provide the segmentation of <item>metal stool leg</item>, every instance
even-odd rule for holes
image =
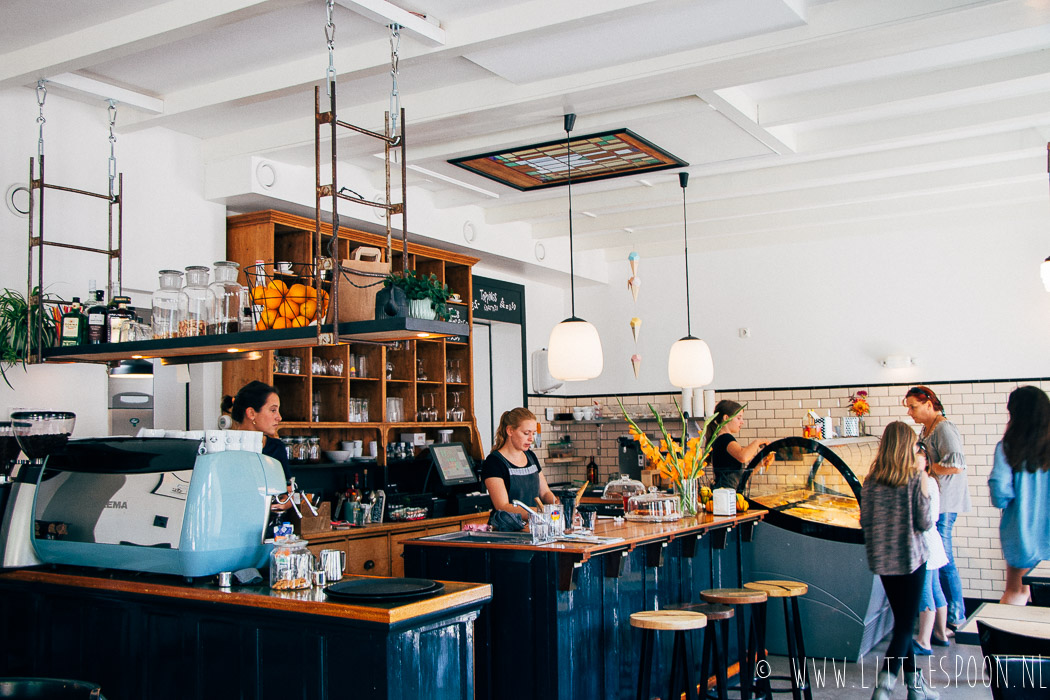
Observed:
[[[676,693],[679,677],[684,669],[681,668],[682,644],[682,631],[675,631],[674,634],[672,648],[668,698],[678,698],[680,694]]]
[[[693,646],[691,637],[689,631],[684,631],[681,633],[683,637],[681,648],[683,656],[682,665],[687,700],[698,700],[697,693],[697,685],[690,671],[693,660]],[[706,679],[703,684],[706,690]]]
[[[649,629],[643,629],[642,646],[640,660],[637,700],[650,700],[651,696],[650,689],[651,665],[653,659],[654,631]]]
[[[755,604],[752,617],[755,646],[753,657],[753,673],[763,664],[766,672],[760,677],[754,679],[756,697],[772,698],[772,692],[768,674],[769,666],[765,646],[765,638],[767,602]]]
[[[753,674],[753,668],[751,663],[750,644],[750,635],[745,623],[749,622],[753,626],[753,615],[748,615],[745,621],[745,608],[749,606],[737,605],[736,609],[738,648],[738,675],[741,699],[743,700],[751,697],[751,693]]]
[[[793,626],[796,639],[796,646],[799,659],[804,671],[802,677],[804,681],[803,691],[806,700],[812,700],[811,686],[808,679],[808,675],[805,671],[806,668],[807,658],[804,646],[803,632],[799,608],[798,597],[792,597],[791,600],[794,622]]]
[[[785,628],[785,634],[788,650],[788,672],[793,700],[802,700],[800,689],[804,682],[803,675],[806,671],[804,661],[800,662],[796,641],[796,629],[790,611],[790,602],[788,598],[783,598],[783,605]]]
[[[714,632],[712,652],[712,659],[716,676],[716,688],[719,700],[727,700],[727,690],[728,682],[725,662],[729,629],[728,620],[722,620],[715,624],[713,631]]]

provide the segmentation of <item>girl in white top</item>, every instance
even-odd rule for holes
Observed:
[[[914,643],[916,655],[932,655],[932,645],[948,646],[951,633],[947,628],[947,603],[940,584],[939,569],[949,562],[941,538],[935,525],[924,531],[923,535],[929,551],[929,557],[926,563],[926,574],[920,607],[918,628]],[[935,479],[928,479],[931,515],[935,524],[939,513],[940,503],[939,490]],[[917,459],[927,471],[929,467],[924,445],[917,443]]]

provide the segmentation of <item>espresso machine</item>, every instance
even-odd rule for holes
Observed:
[[[218,572],[265,565],[270,547],[265,541],[271,496],[286,491],[284,474],[278,461],[253,451],[205,452],[199,439],[110,437],[73,440],[44,456],[28,454],[34,461],[16,474],[0,532],[0,565],[6,568],[46,563],[88,566],[177,575],[190,578],[214,575]]]

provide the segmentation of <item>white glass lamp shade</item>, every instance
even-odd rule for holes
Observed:
[[[1045,288],[1050,293],[1050,257],[1049,257],[1041,263],[1040,272],[1041,278]]]
[[[573,317],[563,321],[552,329],[548,344],[548,368],[552,377],[564,381],[579,381],[592,379],[600,375],[603,369],[603,354],[600,338],[596,329],[592,324],[581,319]]]
[[[675,386],[681,388],[692,388],[705,386],[713,381],[713,362],[710,350],[705,341],[691,336],[687,336],[678,340],[673,344],[669,354],[668,367],[668,374],[670,382]]]

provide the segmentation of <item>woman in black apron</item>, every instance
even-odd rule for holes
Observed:
[[[526,408],[520,407],[503,413],[494,438],[493,449],[482,465],[482,477],[495,511],[503,511],[521,516],[527,520],[528,512],[512,503],[516,499],[532,507],[537,497],[546,505],[557,502],[543,475],[538,459],[531,449],[536,432],[536,416]]]

